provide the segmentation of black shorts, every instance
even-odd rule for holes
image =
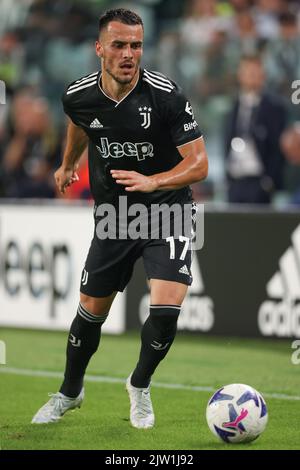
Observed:
[[[148,279],[157,279],[174,281],[191,286],[192,280],[191,268],[192,254],[191,244],[192,240],[192,232],[189,236],[171,236],[166,238],[150,239],[139,239],[135,240],[127,239],[122,240],[118,239],[99,239],[95,231],[82,274],[80,291],[84,294],[93,297],[104,297],[109,295],[115,291],[123,291],[130,280],[133,272],[134,265],[138,258],[142,257],[146,274]],[[196,205],[193,202],[192,211],[193,220],[195,220]]]

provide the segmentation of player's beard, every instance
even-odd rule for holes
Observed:
[[[118,77],[117,75],[113,73],[110,69],[106,67],[105,70],[116,82],[122,85],[130,84],[135,78],[138,70],[139,68],[139,63],[137,63],[134,69],[134,73],[131,77],[125,78]]]

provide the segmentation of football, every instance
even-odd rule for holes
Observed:
[[[268,419],[268,415],[266,403],[261,394],[249,385],[241,384],[231,384],[223,387],[216,391],[209,400],[206,411],[206,417],[208,425],[213,434],[226,443],[232,443],[249,442],[254,440],[265,430]]]

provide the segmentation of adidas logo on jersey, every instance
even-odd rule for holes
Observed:
[[[91,128],[103,128],[103,126],[97,118],[96,118],[91,122],[90,127]]]
[[[179,269],[179,273],[186,274],[186,275],[190,275],[189,271],[186,265],[184,265]]]

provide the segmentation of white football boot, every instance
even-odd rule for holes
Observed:
[[[46,404],[42,406],[32,419],[31,424],[43,424],[57,422],[67,411],[77,409],[75,408],[80,408],[82,402],[84,398],[84,390],[83,388],[77,398],[71,398],[67,397],[59,392],[52,394],[48,394],[51,398]]]
[[[140,388],[134,387],[131,383],[131,374],[126,381],[126,388],[129,395],[130,401],[130,421],[133,427],[143,429],[151,428],[154,426],[155,418],[150,395],[150,385],[146,388]]]

